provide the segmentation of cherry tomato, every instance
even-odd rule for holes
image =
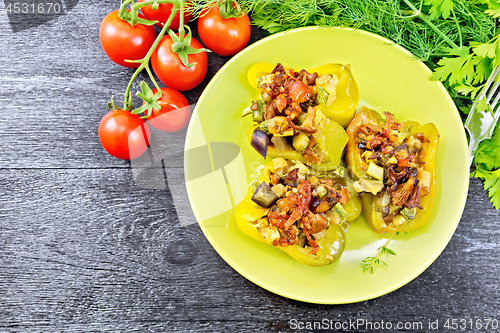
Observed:
[[[151,5],[141,7],[142,12],[147,19],[152,21],[156,20],[159,21],[156,25],[161,28],[167,21],[172,11],[173,5],[166,3],[162,3],[164,4],[159,4],[158,9],[154,10]],[[179,29],[180,23],[180,10],[178,10],[171,23],[170,28],[171,29],[175,30]],[[187,24],[191,20],[192,16],[188,10],[189,3],[188,0],[185,4],[184,15],[184,24]],[[148,0],[139,0],[139,2],[143,2]]]
[[[109,58],[114,62],[122,66],[130,68],[137,68],[141,64],[135,63],[128,63],[124,60],[141,60],[147,53],[156,39],[156,33],[154,27],[140,24],[132,26],[127,22],[120,19],[118,15],[118,9],[106,15],[100,25],[99,32],[100,40],[102,47]],[[139,14],[139,17],[143,18],[145,17]]]
[[[248,15],[246,14],[236,18],[225,19],[219,15],[219,6],[215,5],[205,14],[198,19],[198,29],[199,35],[203,43],[212,51],[220,55],[226,56],[235,54],[242,50],[248,44],[251,33],[250,21]]]
[[[135,115],[128,111],[124,110],[112,110],[105,115],[101,120],[98,131],[99,139],[104,149],[110,154],[115,157],[126,160],[137,158],[145,152],[149,144],[150,134],[150,130],[149,126],[139,115]]]
[[[176,132],[184,128],[189,121],[191,113],[188,100],[179,92],[170,88],[161,88],[163,94],[157,103],[161,106],[161,110],[154,109],[151,115],[147,119],[150,125],[160,130],[167,132]],[[153,89],[153,93],[157,94],[157,89]]]
[[[160,80],[167,86],[175,90],[184,91],[192,89],[202,82],[206,74],[208,65],[208,61],[206,52],[202,52],[188,55],[189,63],[196,63],[190,68],[184,66],[177,54],[172,51],[171,46],[173,42],[170,36],[164,36],[151,56],[151,62],[153,70]],[[201,44],[192,37],[191,43],[191,47],[197,49],[202,48]]]

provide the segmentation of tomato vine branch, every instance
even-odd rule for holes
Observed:
[[[171,23],[180,7],[184,6],[184,0],[158,0],[156,1],[148,1],[154,3],[172,3],[173,7],[172,11],[167,21],[164,25],[158,36],[156,38],[153,44],[144,58],[139,60],[126,60],[127,62],[138,63],[140,64],[132,76],[127,86],[124,96],[124,109],[129,111],[133,108],[132,97],[130,91],[132,84],[143,69],[146,69],[147,73],[158,91],[160,98],[161,96],[161,90],[152,73],[149,67],[149,61],[155,49],[169,28]],[[131,16],[137,17],[137,11],[133,9],[138,9],[145,3],[133,3],[133,0],[127,0],[122,3],[119,12],[122,13],[128,13],[126,6],[131,3],[131,12],[136,14]]]
[[[140,65],[132,76],[129,82],[124,95],[124,109],[131,110],[132,106],[132,100],[131,96],[130,91],[132,84],[137,77],[140,72],[145,68],[158,91],[161,92],[157,83],[149,67],[149,61],[152,54],[169,27],[178,10],[179,6],[178,4],[174,4],[172,11],[167,21],[148,52],[144,58],[140,60],[136,61],[128,61],[131,62],[135,62],[140,63]]]
[[[138,10],[142,7],[149,5],[156,7],[161,3],[168,3],[174,5],[168,19],[149,50],[142,60],[124,60],[127,62],[140,64],[132,76],[127,86],[124,96],[124,105],[123,109],[131,111],[133,107],[132,98],[130,91],[132,85],[140,72],[145,69],[158,92],[155,96],[155,101],[145,97],[142,81],[141,83],[142,95],[139,91],[137,95],[144,100],[148,110],[151,108],[152,103],[156,103],[156,100],[161,97],[162,92],[149,66],[150,59],[153,53],[164,36],[167,32],[174,42],[171,47],[173,52],[177,54],[185,67],[191,67],[195,64],[189,64],[188,55],[203,52],[209,52],[209,50],[203,48],[194,50],[191,46],[192,32],[186,25],[189,34],[185,34],[184,18],[185,0],[153,0],[137,3],[132,0],[124,0],[121,5],[119,11],[119,17],[133,26],[137,23],[151,25],[159,21],[150,21],[139,18],[138,14]],[[179,33],[176,34],[169,28],[174,18],[180,10],[180,20]],[[143,109],[142,106],[134,110],[134,114]],[[126,8],[130,3],[130,9]],[[149,117],[150,113],[144,117]]]

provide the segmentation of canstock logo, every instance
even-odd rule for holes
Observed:
[[[226,212],[234,207],[246,196],[248,188],[245,165],[239,145],[229,142],[207,142],[203,132],[203,128],[197,114],[193,114],[190,123],[191,128],[190,137],[184,149],[185,132],[169,133],[158,131],[153,131],[150,146],[142,156],[131,161],[135,181],[138,186],[147,189],[168,189],[171,194],[179,222],[183,226],[206,220]],[[196,203],[196,216],[194,216],[187,196],[187,186],[190,190],[191,200]]]
[[[3,0],[9,19],[13,33],[41,25],[62,15],[64,15],[72,9],[78,4],[79,0]]]

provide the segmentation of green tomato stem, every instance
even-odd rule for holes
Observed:
[[[149,76],[158,92],[161,92],[161,89],[158,84],[154,77],[154,76],[149,67],[150,66],[145,66],[145,68]]]
[[[127,6],[131,1],[132,0],[128,0],[124,1],[121,5],[119,9],[119,16],[122,20],[124,16],[127,11]]]
[[[219,8],[219,14],[222,18],[227,19],[240,17],[242,13],[242,11],[241,7],[237,1],[235,0],[225,0],[221,2],[220,2],[218,6]]]
[[[232,11],[232,1],[230,0],[228,1],[226,0],[225,5],[226,15],[231,13]]]
[[[180,13],[179,20],[180,18],[179,29],[179,41],[182,42],[184,41],[185,34],[184,23],[184,5],[185,1],[184,0],[180,0]]]
[[[154,51],[162,38],[168,29],[180,6],[176,3],[173,7],[172,11],[167,21],[164,25],[158,36],[146,55],[141,61],[140,65],[134,73],[131,78],[126,89],[124,96],[124,109],[129,110],[132,108],[132,102],[130,94],[130,91],[132,84],[137,77],[140,72],[146,67],[149,75],[149,71],[148,64],[151,56]],[[158,90],[159,88],[155,80],[153,81]],[[149,76],[152,77],[152,75]]]
[[[143,94],[141,93],[137,93],[137,97],[138,96],[142,99],[149,103],[151,103],[152,100]]]

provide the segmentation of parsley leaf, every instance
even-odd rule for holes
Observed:
[[[489,58],[481,58],[479,62],[477,63],[476,68],[476,76],[473,80],[472,84],[478,84],[485,81],[489,76],[491,73],[494,66],[492,64],[493,60]]]
[[[487,0],[489,9],[484,12],[490,15],[494,18],[496,18],[500,17],[500,2],[495,0]]]
[[[453,1],[451,0],[426,0],[423,2],[427,5],[431,5],[432,6],[429,11],[430,17],[431,20],[439,18],[441,16],[445,19],[449,17],[453,8]]]
[[[477,55],[484,57],[495,58],[496,51],[497,45],[493,43],[470,43],[473,47],[473,52]]]
[[[456,91],[466,96],[470,94],[473,100],[474,100],[476,96],[479,92],[482,87],[483,86],[473,86],[469,84],[466,82],[463,83],[458,85],[454,87]],[[467,110],[462,110],[466,115],[470,110],[469,106],[468,108],[467,106]]]
[[[450,55],[458,57],[444,57],[438,61],[438,65],[431,77],[432,80],[448,81],[451,85],[463,82],[463,80],[470,81],[474,78],[475,74],[474,65],[479,63],[481,59],[473,54],[470,53],[471,47],[462,47],[460,48],[449,48],[445,49]]]

